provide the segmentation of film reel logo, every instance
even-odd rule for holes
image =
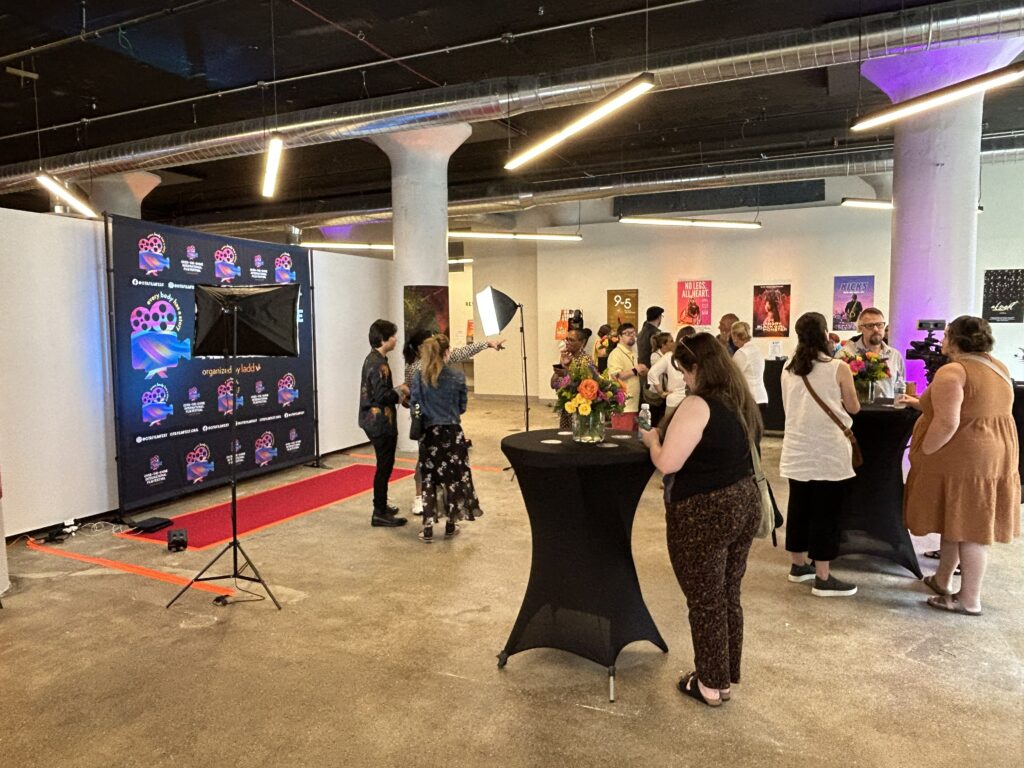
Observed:
[[[169,268],[170,264],[169,258],[165,255],[166,245],[164,238],[159,233],[152,233],[147,237],[141,238],[138,244],[139,252],[139,268],[144,271],[146,275],[155,276],[165,269]]]
[[[173,404],[169,403],[169,389],[164,384],[155,384],[146,392],[142,396],[142,419],[149,426],[155,426],[174,413]]]
[[[179,339],[177,335],[182,323],[181,314],[173,299],[156,298],[151,300],[147,306],[140,306],[132,310],[129,320],[132,331],[130,343],[133,369],[146,371],[146,380],[155,377],[167,378],[167,369],[177,366],[180,359],[191,360],[191,339]]]
[[[187,245],[186,248],[186,256],[189,261],[195,261],[198,257],[198,253],[195,245]]]
[[[241,267],[237,266],[237,253],[233,246],[229,245],[225,245],[216,251],[214,256],[215,260],[215,276],[222,283],[229,283],[241,275]]]
[[[244,406],[244,397],[239,393],[236,398],[234,391],[236,383],[233,377],[224,381],[217,389],[218,398],[217,400],[219,412],[225,415],[232,414],[237,408]]]
[[[197,445],[194,449],[186,454],[186,479],[190,482],[194,484],[200,483],[210,474],[214,471],[215,464],[210,460],[211,454],[209,446],[205,442]]]
[[[267,466],[277,455],[278,451],[274,446],[275,442],[274,435],[268,431],[262,434],[255,442],[254,459],[256,464],[261,467]]]
[[[255,254],[253,262],[254,268],[258,269],[262,269],[264,266],[264,260],[261,254]]]
[[[278,382],[278,404],[286,407],[290,405],[299,398],[299,393],[296,387],[296,380],[294,374],[288,372]]]
[[[292,270],[293,262],[289,253],[283,253],[275,259],[275,282],[280,284],[295,282],[296,278],[296,273]]]

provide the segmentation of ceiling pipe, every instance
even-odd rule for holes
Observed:
[[[449,218],[500,213],[516,213],[536,207],[571,202],[633,195],[800,181],[850,176],[877,178],[892,171],[893,149],[889,147],[710,165],[690,166],[667,170],[608,175],[564,182],[532,184],[530,190],[489,191],[478,188],[450,188]],[[272,215],[226,221],[223,213],[177,218],[174,225],[240,235],[277,229],[286,224],[308,227],[378,223],[391,220],[391,207],[378,205],[354,210],[303,210],[301,203],[274,207]],[[1024,131],[983,136],[981,156],[983,163],[1024,162]]]
[[[502,119],[524,113],[599,101],[645,69],[654,73],[658,89],[668,90],[825,67],[968,43],[1024,36],[1024,0],[955,0],[944,3],[837,22],[813,29],[790,30],[576,68],[549,75],[495,79],[302,110],[280,116],[277,129],[289,148],[300,147],[434,125]],[[0,194],[30,189],[40,167],[63,178],[76,180],[131,170],[152,170],[260,153],[265,149],[266,127],[262,117],[161,136],[0,167]]]

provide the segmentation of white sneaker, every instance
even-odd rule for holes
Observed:
[[[422,497],[416,497],[413,502],[412,507],[412,514],[418,516],[423,515],[424,507]]]

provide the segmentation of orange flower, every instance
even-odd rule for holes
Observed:
[[[581,380],[578,387],[578,393],[588,400],[592,401],[599,395],[599,386],[597,382],[590,378]]]

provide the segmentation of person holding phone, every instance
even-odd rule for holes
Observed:
[[[560,388],[565,377],[569,376],[569,371],[572,366],[581,364],[593,367],[594,363],[590,355],[586,353],[585,348],[586,336],[581,328],[573,328],[568,331],[565,341],[564,348],[560,351],[559,362],[553,365],[553,373],[551,379],[551,387],[555,390]],[[572,429],[572,415],[562,410],[559,414],[559,429]]]

